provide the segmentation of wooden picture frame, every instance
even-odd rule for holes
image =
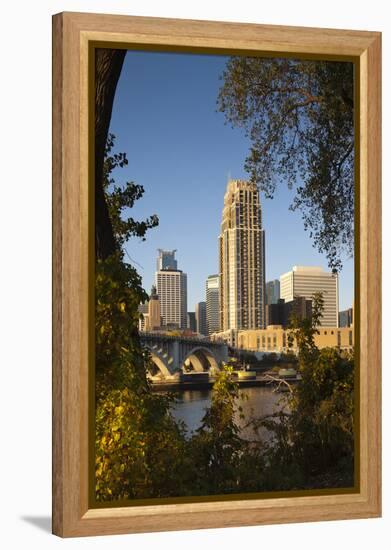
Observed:
[[[378,517],[381,513],[381,391],[381,153],[381,34],[376,32],[290,27],[75,13],[62,13],[53,16],[53,533],[62,537],[254,525],[325,520]],[[358,139],[359,149],[356,173],[360,180],[359,213],[359,344],[360,362],[359,391],[359,488],[351,493],[183,503],[123,507],[90,508],[88,494],[89,465],[88,454],[89,361],[91,351],[88,344],[90,327],[89,250],[93,213],[89,207],[91,190],[88,185],[90,136],[89,131],[88,85],[91,46],[98,44],[114,48],[116,43],[165,49],[204,49],[230,52],[278,54],[332,57],[344,55],[354,62],[358,71],[359,123]]]

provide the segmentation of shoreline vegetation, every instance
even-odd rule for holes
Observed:
[[[312,319],[291,318],[290,340],[298,345],[297,363],[301,381],[284,396],[291,412],[287,414],[283,409],[267,417],[248,420],[255,433],[266,428],[272,434],[267,442],[255,437],[250,441],[241,437],[241,429],[235,421],[235,415],[243,415],[240,392],[232,366],[224,366],[218,374],[213,386],[210,406],[206,411],[199,429],[189,438],[184,422],[176,421],[170,411],[175,399],[173,395],[154,392],[147,375],[150,362],[149,354],[141,345],[138,333],[139,304],[147,299],[140,277],[134,267],[125,262],[122,243],[132,235],[142,236],[157,221],[152,216],[146,223],[123,218],[121,213],[143,194],[143,189],[131,182],[122,187],[116,186],[110,176],[111,170],[127,160],[124,155],[109,155],[115,139],[111,136],[106,152],[105,169],[105,193],[115,237],[118,243],[117,251],[105,258],[96,258],[96,396],[95,493],[98,502],[148,498],[228,494],[322,488],[352,487],[354,466],[353,407],[354,365],[353,356],[342,355],[336,348],[317,349],[313,340],[322,315],[323,300],[321,295],[314,295]]]
[[[262,418],[247,420],[255,432],[266,428],[272,434],[268,442],[255,438],[251,441],[241,437],[241,430],[235,421],[235,414],[242,415],[241,396],[232,367],[225,365],[217,376],[212,390],[211,405],[206,411],[199,429],[189,438],[184,422],[175,421],[170,411],[175,399],[173,395],[154,392],[146,374],[150,359],[133,332],[136,325],[138,303],[134,300],[133,271],[117,256],[97,263],[96,289],[97,305],[96,325],[97,339],[96,452],[95,491],[97,502],[148,498],[210,495],[325,488],[345,488],[353,486],[354,459],[353,408],[354,360],[333,348],[317,349],[314,343],[314,335],[322,313],[323,301],[321,296],[314,296],[313,319],[292,319],[291,337],[299,343],[298,367],[302,380],[282,396],[291,412],[286,414],[283,406],[279,412]]]
[[[314,295],[311,319],[291,318],[290,339],[298,344],[297,365],[301,380],[282,396],[286,404],[276,413],[247,421],[255,433],[267,429],[272,436],[266,441],[261,438],[244,439],[235,418],[244,416],[240,391],[231,366],[225,365],[217,375],[213,386],[210,406],[206,411],[199,428],[189,438],[185,423],[175,420],[170,410],[175,400],[174,395],[154,392],[147,374],[151,366],[148,352],[142,347],[138,333],[139,305],[148,298],[136,269],[125,261],[124,245],[132,236],[144,239],[147,230],[159,224],[155,214],[140,222],[126,215],[143,193],[143,187],[133,182],[117,185],[112,176],[112,171],[128,164],[126,153],[113,153],[115,138],[109,131],[114,95],[126,53],[122,50],[98,49],[96,54],[95,137],[95,248],[96,252],[95,285],[96,386],[95,393],[95,495],[97,502],[111,502],[135,499],[228,494],[328,488],[349,488],[354,486],[354,354],[343,354],[336,348],[317,349],[314,339],[322,315],[323,300],[321,295]],[[291,189],[296,184],[296,194],[290,209],[302,212],[304,225],[318,250],[326,254],[330,267],[340,270],[342,250],[352,251],[354,207],[353,162],[354,154],[352,64],[346,63],[249,58],[240,57],[228,61],[217,103],[218,109],[233,127],[243,127],[252,141],[245,167],[251,178],[268,197],[272,198],[277,185],[283,179]]]

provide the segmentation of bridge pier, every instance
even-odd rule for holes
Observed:
[[[171,355],[173,360],[172,364],[173,368],[175,371],[180,370],[180,356],[179,341],[175,339],[172,343],[172,353]]]
[[[158,369],[164,379],[172,376],[176,373],[183,372],[186,360],[190,360],[195,372],[215,373],[228,358],[228,348],[226,344],[221,342],[211,342],[208,340],[197,338],[176,337],[160,333],[144,333],[140,333],[140,338],[143,345],[150,350],[152,360]]]

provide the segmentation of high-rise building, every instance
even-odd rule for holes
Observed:
[[[235,329],[263,328],[265,324],[265,235],[262,226],[262,219],[259,193],[255,183],[239,180],[229,180],[224,198],[224,203],[219,241],[220,309],[220,331]]]
[[[207,278],[206,285],[206,304],[207,326],[207,334],[209,335],[220,330],[220,323],[219,288],[219,274],[215,275],[211,275]]]
[[[139,318],[139,330],[141,331],[145,331],[146,329],[146,318],[148,315],[148,301],[146,301],[146,302],[139,305],[138,307],[138,311],[140,315]]]
[[[169,265],[177,265],[175,258],[175,251],[172,251],[171,259],[165,263],[164,256],[165,251],[159,250],[158,265],[167,266],[156,271],[155,278],[156,286],[160,304],[160,309],[163,325],[168,326],[175,326],[182,329],[187,329],[187,275],[177,268],[166,267]]]
[[[334,273],[325,271],[319,267],[314,267],[294,266],[290,272],[281,275],[280,280],[280,290],[281,298],[288,302],[292,301],[296,297],[301,296],[307,299],[311,299],[315,293],[321,292],[323,296],[324,304],[323,316],[320,323],[322,327],[339,327],[338,312],[338,275]]]
[[[165,270],[169,269],[170,270],[177,270],[177,261],[175,257],[176,250],[168,250],[158,249],[157,267],[157,271]]]
[[[151,291],[149,299],[145,304],[140,304],[139,308],[139,312],[142,313],[142,318],[140,315],[139,324],[139,331],[155,331],[161,329],[161,323],[160,306],[159,299],[157,293],[156,288],[153,284]]]
[[[161,323],[160,304],[158,295],[155,287],[153,284],[151,291],[151,293],[148,305],[148,316],[146,330],[152,331],[157,330],[161,327]]]
[[[196,304],[195,308],[196,326],[198,334],[207,335],[207,319],[206,306],[206,302],[200,302]]]
[[[283,327],[289,327],[291,322],[292,316],[299,320],[311,319],[312,313],[312,300],[308,299],[303,296],[297,296],[291,301],[284,303],[284,312]]]
[[[344,310],[339,312],[339,326],[342,327],[351,327],[353,324],[353,308],[348,308],[350,309]]]
[[[188,312],[187,315],[187,328],[193,332],[196,333],[197,331],[196,325],[196,321],[195,312]]]
[[[283,299],[279,299],[277,303],[266,304],[265,309],[266,327],[270,325],[279,325],[284,326],[285,310],[285,302]]]
[[[279,299],[277,303],[273,304],[266,304],[266,326],[273,325],[280,325],[285,328],[289,327],[292,315],[294,315],[299,319],[307,319],[311,318],[312,312],[312,300],[301,296],[297,296],[291,301],[287,302],[283,299]]]
[[[280,299],[280,280],[276,279],[266,283],[266,304],[277,304],[279,299]]]

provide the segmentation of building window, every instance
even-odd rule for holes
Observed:
[[[349,331],[349,346],[352,346],[353,344],[353,342],[352,331]]]

